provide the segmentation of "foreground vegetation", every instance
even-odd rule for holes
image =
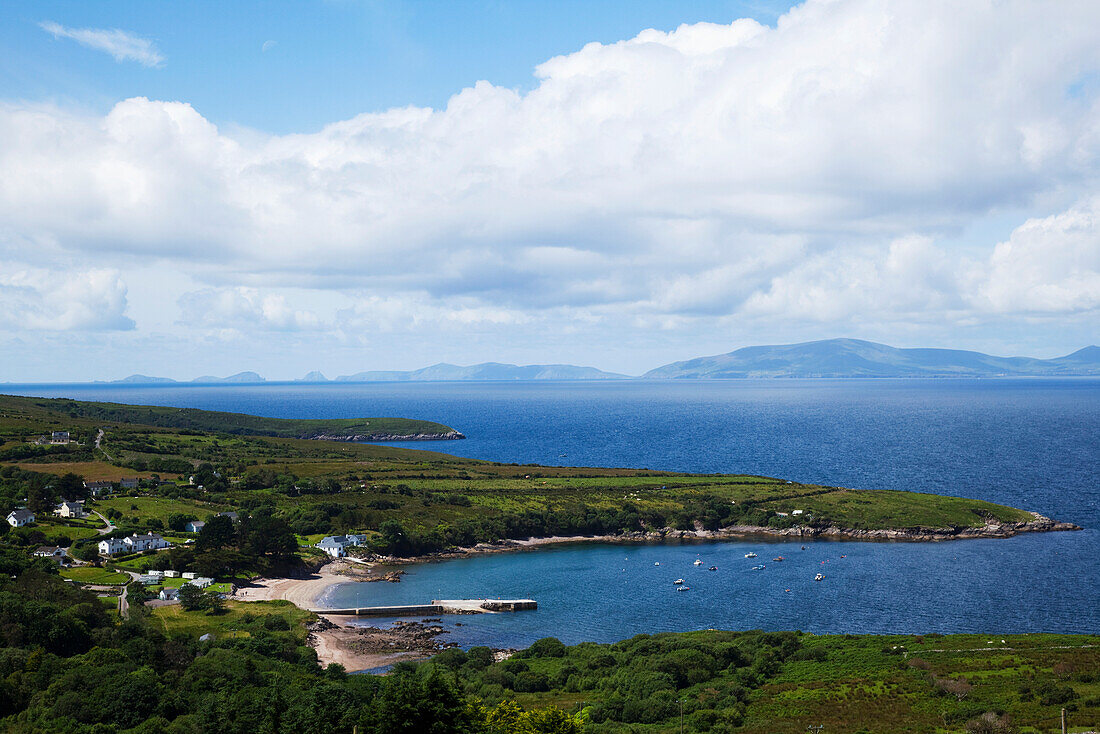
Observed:
[[[467,734],[573,734],[577,732],[679,732],[682,707],[685,732],[800,732],[823,723],[826,732],[1045,732],[1055,730],[1059,710],[1065,706],[1077,731],[1100,720],[1100,636],[1047,635],[985,636],[814,636],[791,632],[702,632],[642,635],[610,645],[587,643],[569,647],[550,637],[499,663],[488,648],[448,650],[421,664],[399,664],[389,676],[349,675],[336,664],[322,670],[307,640],[312,615],[284,602],[233,602],[190,612],[179,606],[152,609],[140,606],[141,588],[131,588],[130,619],[120,621],[90,594],[60,580],[47,560],[32,560],[12,549],[0,550],[0,728],[12,732],[221,734],[252,733],[425,732]]]

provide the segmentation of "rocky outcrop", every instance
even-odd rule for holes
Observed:
[[[302,436],[301,438],[313,440],[321,440],[343,442],[369,442],[459,440],[467,438],[464,434],[453,430],[448,432],[437,433],[397,434],[376,433],[358,434],[335,434],[325,433]]]

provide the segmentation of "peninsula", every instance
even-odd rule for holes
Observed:
[[[695,731],[711,730],[719,720],[748,731],[782,699],[783,675],[824,676],[837,691],[859,685],[859,673],[833,663],[853,654],[904,693],[886,731],[905,731],[906,720],[932,721],[946,710],[956,723],[997,715],[1001,689],[959,677],[959,659],[975,670],[1006,650],[1021,661],[1012,685],[1024,686],[1024,667],[1056,664],[1070,673],[1096,664],[1095,638],[1074,636],[1006,637],[995,646],[974,637],[818,636],[778,632],[715,632],[668,634],[610,645],[566,647],[550,637],[523,651],[455,650],[431,620],[401,622],[392,629],[351,628],[323,612],[325,591],[347,581],[399,582],[402,563],[464,554],[521,550],[555,542],[713,539],[751,534],[914,541],[1002,537],[1018,533],[1077,529],[1030,512],[980,500],[904,492],[819,486],[760,476],[691,474],[632,469],[523,466],[460,458],[441,453],[357,442],[355,436],[457,434],[447,426],[403,419],[284,421],[253,416],[167,408],[0,396],[0,502],[11,526],[0,544],[0,591],[13,591],[0,621],[29,635],[8,644],[16,653],[45,648],[51,660],[105,681],[159,691],[141,700],[165,701],[165,686],[145,679],[115,630],[118,616],[129,619],[129,630],[186,682],[208,672],[254,669],[265,673],[218,683],[228,691],[247,690],[271,671],[316,696],[345,686],[350,700],[374,700],[383,708],[336,704],[342,718],[383,732],[398,715],[383,703],[407,689],[417,702],[473,696],[491,706],[461,709],[486,721],[508,714],[606,724],[613,730],[636,723],[660,723],[653,731],[671,731],[676,722],[673,691],[688,691]],[[1049,715],[1054,698],[1080,695],[1069,684],[1030,684],[1036,691],[1010,709],[1024,722]],[[194,696],[194,711],[149,707],[117,713],[126,721],[194,718],[195,731],[215,724]],[[606,673],[634,667],[648,688],[607,693]],[[437,655],[420,668],[402,667],[388,680],[342,673]],[[24,676],[28,714],[40,722],[71,715],[67,709],[39,707]],[[800,727],[833,709],[813,703],[782,714]],[[942,691],[966,693],[973,688],[980,707],[940,703]],[[441,669],[462,688],[442,690],[424,682]],[[896,665],[910,649],[921,654],[903,669]],[[87,694],[114,701],[115,686]],[[507,702],[521,692],[528,713]],[[1082,713],[1098,710],[1092,699],[1082,701]]]

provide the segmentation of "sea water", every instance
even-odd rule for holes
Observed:
[[[280,417],[404,416],[441,422],[467,434],[468,440],[400,444],[495,461],[578,466],[622,466],[700,472],[754,473],[828,485],[909,490],[973,497],[1020,507],[1084,526],[1084,531],[1024,535],[1009,539],[914,543],[746,541],[679,545],[575,545],[410,566],[401,583],[345,584],[331,591],[334,606],[425,603],[434,598],[531,597],[540,602],[538,611],[443,618],[452,640],[464,645],[519,646],[548,635],[567,641],[618,639],[641,632],[702,629],[798,629],[815,632],[1100,632],[1100,379],[800,380],[305,384],[272,383],[250,386],[8,385],[0,392],[235,411]],[[684,578],[691,591],[676,592],[673,580]]]

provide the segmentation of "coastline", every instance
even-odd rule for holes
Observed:
[[[252,580],[248,585],[238,587],[232,596],[233,600],[249,602],[285,600],[304,610],[317,613],[318,621],[310,623],[307,641],[314,649],[323,668],[333,663],[341,665],[349,672],[367,670],[389,665],[404,660],[418,660],[430,656],[435,650],[397,650],[393,652],[368,652],[356,649],[356,643],[363,636],[359,628],[344,624],[344,618],[317,612],[325,607],[324,599],[330,590],[344,583],[368,581],[381,583],[395,580],[393,572],[380,564],[358,564],[338,559],[328,563],[308,576],[296,578],[260,578]],[[400,633],[393,633],[394,642],[401,639]]]
[[[800,527],[778,529],[756,526],[731,526],[714,531],[666,529],[617,535],[591,535],[535,537],[522,540],[505,540],[433,554],[407,557],[376,557],[370,561],[357,563],[341,559],[329,562],[308,576],[296,578],[259,578],[237,589],[232,598],[241,601],[287,600],[302,609],[316,613],[319,621],[311,624],[308,642],[315,650],[322,665],[340,664],[350,672],[377,668],[405,660],[423,659],[438,651],[434,648],[411,646],[403,649],[400,644],[409,642],[399,631],[382,630],[377,636],[392,635],[393,652],[362,651],[355,643],[362,639],[363,628],[344,624],[345,618],[324,613],[329,592],[344,583],[399,581],[399,574],[392,570],[396,566],[498,553],[532,550],[551,545],[589,543],[632,544],[728,540],[740,538],[771,538],[778,540],[818,539],[892,542],[935,542],[960,539],[1005,538],[1028,532],[1049,532],[1081,530],[1076,524],[1055,521],[1033,512],[1034,520],[1016,523],[993,523],[977,528],[937,528],[864,530],[831,526],[822,528]]]
[[[1032,511],[1033,520],[1014,523],[991,523],[981,527],[959,528],[890,528],[869,530],[831,526],[820,528],[803,526],[781,529],[760,526],[736,525],[714,530],[681,530],[670,528],[619,534],[532,537],[524,540],[507,539],[439,553],[405,557],[378,557],[379,561],[388,565],[399,565],[469,557],[480,554],[510,552],[534,549],[546,545],[578,543],[616,543],[620,544],[707,541],[768,537],[781,540],[815,539],[878,542],[937,542],[968,539],[1002,539],[1029,532],[1057,532],[1082,530],[1073,523],[1055,521]]]

